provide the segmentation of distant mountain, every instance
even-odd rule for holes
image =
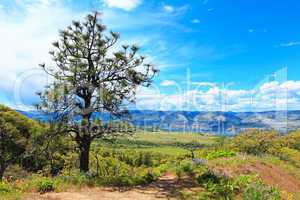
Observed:
[[[178,131],[180,132],[187,131],[220,134],[236,134],[246,129],[255,128],[265,130],[277,130],[284,133],[300,128],[300,111],[277,111],[255,112],[219,112],[173,111],[163,111],[141,110],[130,110],[131,118],[131,123],[139,127],[156,130],[159,129],[169,131]],[[17,111],[31,118],[42,121],[48,121],[51,117],[36,111]],[[104,121],[108,121],[110,117],[108,113],[98,113],[94,115]]]
[[[32,119],[34,119],[40,121],[45,121],[43,122],[49,121],[51,116],[50,116],[38,111],[24,111],[18,110],[16,111]]]

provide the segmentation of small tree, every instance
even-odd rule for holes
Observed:
[[[16,135],[18,138],[18,132],[15,127],[14,127],[10,124],[6,123],[1,117],[0,120],[0,179],[2,180],[6,167],[7,168],[9,164],[12,160],[15,155],[15,154],[19,154],[20,149],[19,151],[20,146],[14,141]],[[23,149],[21,144],[21,150],[23,153]]]
[[[72,25],[65,30],[60,31],[60,40],[53,43],[54,49],[50,53],[55,63],[55,67],[46,67],[45,64],[40,65],[46,72],[54,78],[53,83],[48,86],[45,92],[39,94],[42,100],[42,102],[39,108],[48,112],[55,113],[59,122],[77,143],[80,151],[80,170],[86,173],[89,169],[89,154],[91,142],[97,138],[101,138],[117,134],[121,132],[126,132],[129,130],[120,130],[120,127],[116,127],[111,124],[102,123],[100,120],[96,120],[95,113],[100,112],[107,112],[114,116],[121,117],[127,115],[126,104],[134,102],[136,90],[138,86],[149,86],[154,76],[157,72],[151,64],[145,63],[145,57],[137,55],[139,47],[133,46],[123,45],[119,51],[114,51],[116,44],[119,39],[119,34],[112,32],[107,33],[105,27],[101,22],[99,18],[99,13],[95,12],[94,14],[89,14],[84,22],[73,21]]]
[[[10,109],[0,105],[0,181],[3,176],[6,169],[9,165],[18,163],[22,157],[27,151],[30,143],[30,139],[36,135],[39,129],[39,127],[37,123],[16,112]]]
[[[64,157],[74,149],[74,142],[69,138],[64,137],[64,135],[60,134],[56,126],[49,124],[43,124],[43,131],[38,136],[31,140],[31,144],[29,150],[30,150],[22,159],[22,167],[28,171],[35,172],[42,170],[44,174],[55,176],[65,167],[65,162]]]

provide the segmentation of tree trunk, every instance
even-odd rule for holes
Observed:
[[[80,171],[85,173],[89,171],[89,157],[90,147],[91,141],[87,140],[89,141],[82,141],[81,145],[80,146]]]
[[[4,164],[0,164],[0,183],[2,181],[4,173],[6,168]]]
[[[87,112],[87,113],[83,115],[84,123],[87,123],[87,126],[83,133],[83,135],[80,140],[79,144],[80,150],[80,172],[81,172],[85,173],[89,171],[89,157],[90,147],[92,139],[91,139],[89,131],[91,126],[90,121],[91,116],[92,114],[91,112]],[[91,100],[88,96],[86,99],[85,97],[85,107],[87,111],[90,108]]]

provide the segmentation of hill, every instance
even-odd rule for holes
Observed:
[[[220,200],[224,199],[263,200],[300,199],[299,146],[299,131],[284,136],[271,132],[253,132],[246,134],[241,134],[235,137],[231,137],[223,141],[219,137],[202,134],[187,134],[158,132],[154,133],[138,133],[133,136],[119,138],[116,142],[112,143],[108,141],[98,140],[92,147],[91,171],[88,175],[81,174],[75,169],[78,164],[71,153],[64,158],[66,165],[59,175],[53,177],[40,174],[28,174],[24,179],[13,179],[0,183],[0,199],[35,199],[39,200],[52,199],[84,199],[88,200],[101,199],[171,199],[192,200],[201,199],[206,200],[213,199]],[[191,153],[191,146],[199,146]],[[14,170],[13,178],[20,174]]]
[[[130,113],[132,117],[131,122],[138,127],[145,128],[148,130],[157,130],[186,132],[196,132],[220,134],[234,135],[246,130],[255,128],[265,130],[276,130],[282,133],[286,133],[300,128],[300,111],[276,111],[254,112],[220,112],[176,111],[163,111],[141,110],[132,110]],[[43,121],[49,120],[49,116],[36,111],[17,111],[31,118]],[[106,121],[110,119],[109,113],[98,113],[94,115]]]

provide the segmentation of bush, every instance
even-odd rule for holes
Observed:
[[[92,158],[96,158],[101,159],[105,158],[106,159],[114,159],[119,162],[121,162],[132,167],[156,167],[166,162],[169,157],[165,155],[158,153],[153,152],[139,151],[127,149],[117,150],[113,149],[113,150],[101,148],[100,148],[91,153],[93,154]],[[96,164],[97,160],[91,160],[91,164]]]
[[[280,200],[281,198],[281,194],[279,190],[273,187],[268,186],[260,182],[259,183],[255,183],[248,186],[243,192],[243,199],[246,200]]]
[[[198,175],[197,182],[201,185],[208,183],[208,182],[217,183],[219,182],[219,177],[214,173],[210,170],[208,170],[208,171],[199,176]]]
[[[200,195],[199,199],[223,199],[227,200],[229,199],[233,199],[234,195],[239,189],[237,185],[227,177],[221,176],[216,175],[215,173],[209,170],[208,171],[198,177],[197,180],[200,185],[206,189],[206,193]]]
[[[156,180],[157,178],[157,174],[154,173],[150,171],[148,171],[146,175],[143,176],[143,179],[146,181],[143,183],[150,183]]]
[[[2,194],[6,194],[11,192],[11,187],[5,183],[0,181],[0,196]]]
[[[79,186],[87,185],[90,186],[120,186],[118,187],[127,186],[133,186],[151,183],[159,177],[161,172],[165,167],[161,168],[161,167],[152,168],[138,167],[131,167],[125,163],[121,162],[114,158],[110,157],[102,158],[104,157],[99,157],[100,164],[99,169],[95,171],[92,168],[92,173],[86,174],[81,174],[77,171],[71,171],[71,173],[67,172],[61,176],[56,179],[62,179],[62,181],[68,183]]]
[[[241,175],[236,178],[235,178],[234,182],[238,187],[242,189],[246,187],[248,187],[249,184],[259,182],[257,181],[261,181],[261,180],[258,175]]]
[[[184,173],[181,167],[179,167],[181,166],[177,167],[176,166],[175,171],[178,181],[181,180],[182,176],[183,178]]]
[[[281,200],[281,195],[280,191],[275,188],[266,185],[260,180],[258,176],[254,175],[242,175],[234,179],[229,178],[224,176],[220,176],[216,174],[211,170],[207,170],[207,171],[200,175],[197,180],[200,185],[207,190],[202,194],[200,194],[199,199],[218,199],[225,200],[234,199],[235,195],[240,194],[244,200]]]
[[[287,136],[287,141],[291,142],[290,143],[290,147],[295,149],[300,150],[300,132],[298,129],[298,131],[291,133],[288,135]]]
[[[276,140],[276,144],[279,148],[282,147],[288,147],[293,149],[300,150],[300,130],[297,130],[279,138],[277,142]]]
[[[43,193],[50,192],[55,190],[54,181],[48,178],[45,178],[41,179],[41,180],[37,182],[37,188],[38,192]]]
[[[188,161],[184,162],[183,161],[180,165],[180,167],[184,173],[189,174],[187,175],[192,175],[194,171],[194,167],[192,162]]]
[[[228,150],[219,150],[217,151],[209,152],[206,157],[206,159],[213,159],[223,157],[231,157],[236,156],[236,153],[232,151]]]
[[[268,153],[268,151],[273,145],[276,140],[280,137],[278,133],[276,132],[269,132],[257,130],[249,130],[233,138],[231,146],[234,149],[238,151],[250,154],[259,155],[263,154]]]
[[[131,177],[127,175],[122,175],[120,176],[108,178],[106,179],[107,183],[106,184],[120,187],[129,186],[135,185],[134,184],[134,179]]]
[[[71,171],[71,173],[66,173],[69,175],[63,174],[62,175],[62,176],[57,177],[57,181],[58,180],[64,184],[68,183],[69,184],[79,186],[87,185],[91,185],[93,181],[92,178],[87,176],[86,174],[80,173],[76,171]]]
[[[300,155],[300,151],[293,149],[292,149],[288,147],[283,147],[279,149],[272,148],[269,152],[274,155],[285,161],[287,161],[294,165],[298,167],[300,167],[300,160],[299,162]]]

